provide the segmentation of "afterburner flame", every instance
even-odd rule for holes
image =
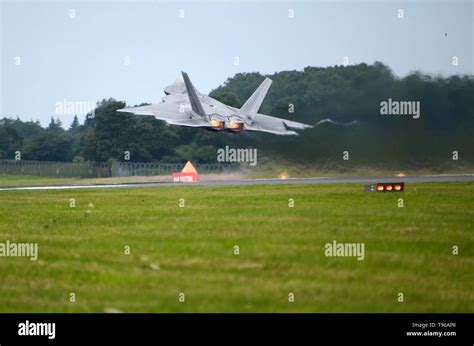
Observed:
[[[210,123],[211,125],[214,129],[223,129],[225,125],[225,122],[223,121],[213,120],[212,119]]]
[[[230,124],[230,129],[234,131],[238,132],[243,130],[243,123],[239,122],[232,121]]]

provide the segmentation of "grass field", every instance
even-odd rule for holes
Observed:
[[[0,191],[0,242],[39,242],[39,260],[33,261],[24,257],[0,257],[0,312],[95,312],[112,311],[135,312],[474,312],[474,183],[469,183],[407,185],[405,193],[364,193],[361,184],[279,185],[220,187],[189,186],[100,190],[36,191]],[[324,244],[334,241],[365,243],[365,260],[359,261],[354,257],[325,257]],[[452,245],[459,245],[459,255],[452,255]],[[185,293],[185,302],[178,302],[179,292]],[[294,198],[294,208],[287,207],[289,198]],[[185,207],[179,208],[179,198],[185,198]],[[234,245],[239,245],[240,255],[234,255]],[[70,302],[70,292],[75,292],[76,302]],[[289,292],[294,293],[294,302],[287,301]],[[399,292],[404,294],[404,302],[397,302]],[[403,197],[404,207],[398,208],[398,200]],[[69,206],[71,197],[75,199],[75,209]],[[124,253],[125,246],[130,246],[130,256]]]

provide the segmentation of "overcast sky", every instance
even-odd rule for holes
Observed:
[[[1,21],[1,65],[0,116],[19,117],[24,120],[39,120],[46,126],[51,116],[59,117],[66,128],[71,123],[73,114],[57,113],[58,103],[71,102],[93,102],[110,97],[126,101],[129,105],[159,101],[163,94],[163,88],[173,82],[182,70],[188,72],[195,86],[203,93],[207,93],[238,72],[272,73],[284,70],[302,69],[307,66],[325,66],[342,65],[346,56],[349,64],[383,62],[401,77],[416,69],[431,74],[473,74],[473,43],[474,1],[265,1],[196,1],[192,2],[156,1],[133,2],[129,1],[0,1]],[[453,56],[458,58],[458,66],[453,65]]]

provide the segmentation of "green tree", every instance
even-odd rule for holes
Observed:
[[[18,134],[14,127],[10,125],[6,125],[2,124],[4,125],[0,125],[0,159],[14,159],[16,151],[21,151],[23,142],[23,140]]]
[[[69,128],[69,132],[73,133],[78,131],[80,124],[77,115],[75,115],[71,124]]]
[[[45,133],[33,137],[26,140],[23,150],[23,158],[29,160],[52,161],[61,161],[63,162],[72,161],[73,155],[70,141],[63,134]]]
[[[58,117],[56,120],[52,117],[51,116],[51,120],[47,128],[46,129],[47,132],[57,134],[61,133],[64,131],[62,127],[62,122],[61,122]]]

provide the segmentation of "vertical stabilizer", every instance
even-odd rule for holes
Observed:
[[[260,108],[267,93],[272,83],[272,79],[266,78],[245,103],[241,108],[238,114],[245,119],[247,124],[251,124],[254,117]]]
[[[202,117],[208,118],[197,95],[196,90],[190,80],[187,74],[188,73],[182,72],[182,74],[188,95],[192,109],[194,112]]]

